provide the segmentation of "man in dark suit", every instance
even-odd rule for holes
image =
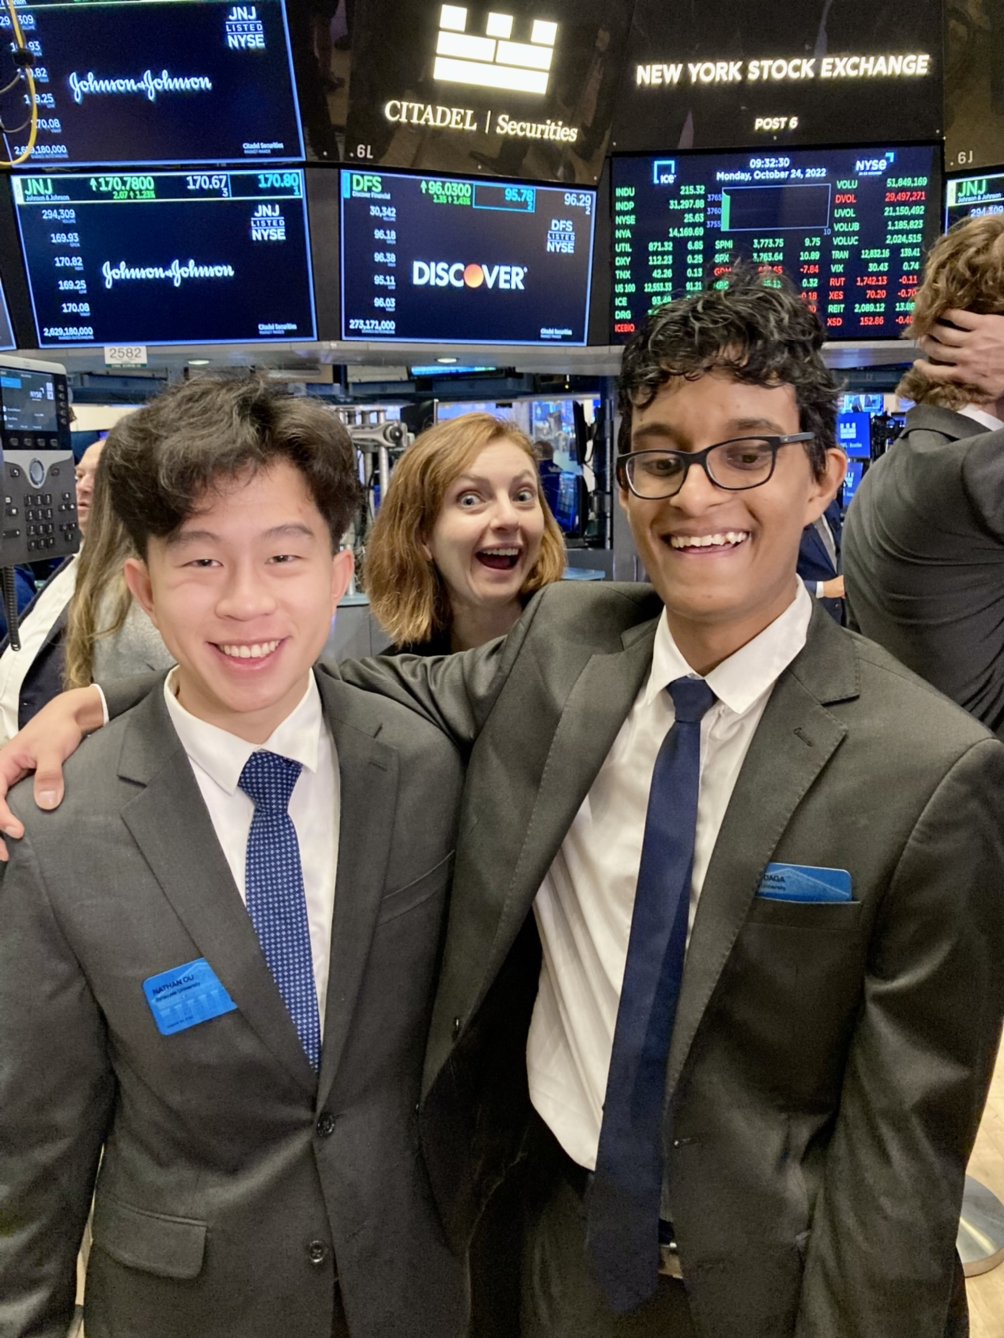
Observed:
[[[311,671],[353,567],[338,541],[358,502],[354,450],[338,420],[319,403],[292,399],[254,382],[195,381],[174,389],[133,415],[106,453],[109,489],[139,555],[126,563],[127,582],[175,654],[179,667],[71,763],[72,799],[55,815],[29,813],[0,892],[0,1331],[8,1338],[63,1338],[73,1309],[75,1251],[95,1192],[85,1314],[88,1337],[201,1335],[214,1338],[401,1338],[460,1338],[466,1331],[466,1268],[446,1244],[416,1150],[421,1063],[450,870],[461,768],[453,745],[413,713]]]
[[[812,597],[821,601],[821,605],[839,624],[844,622],[843,578],[840,571],[841,561],[842,510],[839,497],[830,502],[821,516],[803,530],[796,570]]]
[[[661,310],[624,353],[620,495],[653,586],[552,586],[539,593],[504,643],[440,660],[388,660],[327,671],[405,703],[472,748],[457,845],[456,884],[423,1076],[422,1146],[448,1231],[461,1246],[513,1154],[524,1155],[533,1196],[525,1229],[524,1333],[569,1338],[837,1338],[941,1338],[966,1332],[965,1298],[954,1245],[964,1173],[995,1056],[1002,1010],[1004,749],[982,728],[872,644],[845,632],[813,605],[794,572],[800,535],[833,497],[846,464],[835,444],[836,385],[821,359],[822,330],[794,293],[749,275]],[[40,788],[54,787],[53,762],[66,743],[35,734],[0,758],[0,775],[41,757]],[[63,735],[69,707],[93,728],[91,690],[48,716],[47,733]]]
[[[844,559],[851,622],[1004,738],[1004,384],[997,394],[974,381],[942,379],[936,366],[925,361],[911,369],[899,384],[898,393],[916,403],[897,442],[867,472],[847,513]],[[1004,257],[1004,217],[989,214],[957,224],[932,248],[914,309],[912,330],[923,342],[935,328],[943,339],[966,336],[939,323],[944,317],[971,320],[953,308],[966,304],[978,314],[1004,308],[1000,279]],[[1004,371],[1004,349],[998,361]]]

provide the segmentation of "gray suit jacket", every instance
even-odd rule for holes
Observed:
[[[849,509],[845,523],[843,557],[851,625],[877,642],[1004,738],[1004,431],[988,432],[969,417],[924,404],[909,412],[904,432],[887,454],[869,469]]]
[[[702,1338],[940,1338],[965,1324],[954,1247],[965,1167],[992,1070],[1004,1005],[1004,839],[1000,817],[1004,783],[1004,749],[983,728],[873,644],[844,631],[817,609],[806,647],[777,682],[742,768],[702,890],[669,1059],[667,1101],[673,1112],[666,1182],[696,1324]],[[344,677],[410,703],[455,738],[473,742],[458,839],[456,886],[425,1068],[422,1126],[427,1162],[450,1230],[462,1240],[510,1153],[505,1136],[525,1114],[524,1031],[536,987],[530,909],[538,887],[648,673],[659,602],[645,586],[555,586],[540,593],[504,643],[440,660],[399,659],[338,666]],[[842,868],[851,873],[855,900],[844,904],[788,904],[755,896],[769,861]]]
[[[24,791],[15,800],[27,826],[0,889],[0,1316],[3,1338],[62,1338],[72,1311],[75,1259],[102,1147],[86,1299],[87,1338],[226,1338],[331,1338],[336,1273],[354,1338],[458,1338],[466,1326],[466,1268],[447,1247],[416,1147],[420,1074],[452,862],[461,768],[454,747],[415,715],[321,675],[322,700],[337,746],[342,792],[341,831],[322,1065],[315,1078],[265,962],[158,689],[105,730],[68,764],[68,799],[55,814],[41,814]],[[143,994],[144,978],[207,957],[238,1009],[171,1036],[159,1035]]]

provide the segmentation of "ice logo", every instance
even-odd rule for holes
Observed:
[[[483,88],[544,95],[547,90],[558,25],[552,21],[533,19],[529,43],[512,40],[513,16],[489,11],[483,36],[466,34],[468,12],[467,7],[445,4],[441,8],[440,24],[433,75],[436,80],[472,85]]]

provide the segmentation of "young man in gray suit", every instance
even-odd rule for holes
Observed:
[[[552,586],[540,593],[504,643],[437,661],[396,660],[328,671],[408,704],[471,749],[457,848],[456,886],[424,1069],[423,1149],[447,1228],[459,1247],[516,1152],[530,1163],[522,1332],[549,1338],[942,1338],[965,1333],[965,1298],[954,1245],[965,1168],[1000,1034],[1004,945],[1004,747],[879,648],[844,631],[812,603],[795,573],[800,534],[833,497],[845,464],[835,444],[835,382],[821,360],[822,330],[794,292],[750,274],[659,311],[624,353],[620,493],[652,586]],[[75,724],[6,752],[0,771],[41,756],[52,789],[52,762],[78,732]],[[84,726],[97,725],[89,696],[76,698]]]
[[[41,814],[20,797],[27,834],[14,848],[0,894],[0,1326],[4,1338],[63,1338],[73,1310],[75,1252],[95,1193],[85,1313],[88,1338],[277,1338],[459,1337],[466,1332],[466,1268],[446,1244],[416,1149],[421,1063],[442,930],[461,777],[456,749],[414,713],[312,671],[352,572],[352,555],[338,546],[358,502],[355,451],[328,408],[246,381],[199,380],[170,391],[133,415],[105,449],[112,499],[136,547],[125,577],[177,659],[177,669],[68,765],[71,796],[57,814]]]
[[[909,411],[903,433],[884,456],[870,467],[849,510],[844,535],[844,558],[851,625],[876,641],[1004,739],[1004,386],[995,393],[977,384],[939,379],[931,363],[911,367],[896,389],[917,406]],[[913,311],[911,333],[923,340],[936,328],[949,338],[952,331],[940,323],[945,316],[973,319],[953,309],[966,305],[977,313],[991,313],[1004,307],[1004,216],[986,215],[959,222],[932,247]]]

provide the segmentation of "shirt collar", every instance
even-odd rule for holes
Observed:
[[[797,580],[793,601],[787,608],[759,634],[712,670],[705,679],[721,703],[735,714],[742,715],[771,688],[783,671],[804,648],[813,606],[804,584]],[[643,705],[650,705],[670,683],[682,676],[696,676],[677,646],[669,628],[667,614],[664,610],[657,627],[653,651],[652,668],[641,698]]]
[[[977,405],[970,404],[964,406],[957,411],[962,415],[970,418],[991,431],[995,431],[1004,428],[1004,421]]]
[[[276,753],[301,763],[307,771],[317,772],[321,735],[324,725],[320,695],[314,675],[310,674],[306,691],[298,704],[262,745],[254,745],[191,714],[180,702],[175,694],[177,666],[165,678],[164,691],[168,712],[187,756],[200,767],[228,794],[236,793],[242,770],[251,754],[259,748]]]

